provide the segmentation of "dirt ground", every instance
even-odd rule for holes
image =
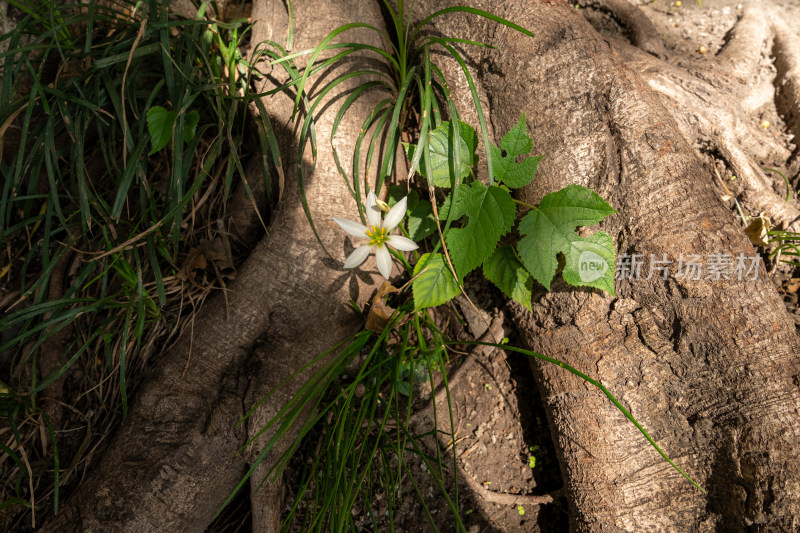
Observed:
[[[561,478],[545,414],[542,408],[526,356],[493,348],[464,345],[453,351],[451,363],[447,370],[455,432],[455,446],[460,494],[460,514],[468,532],[497,531],[517,532],[538,531],[564,531],[567,527],[567,504],[560,496]],[[457,299],[458,312],[466,319],[467,328],[440,316],[454,338],[465,339],[480,338],[490,325],[513,343],[514,335],[503,319],[505,303],[499,291],[475,274],[467,277],[465,286],[472,301],[482,310],[479,316],[463,297]],[[412,474],[439,531],[455,531],[451,510],[420,456],[409,454],[407,458]],[[395,511],[395,526],[398,531],[419,532],[433,530],[411,481],[407,477],[399,489],[400,506]],[[378,492],[372,502],[359,502],[353,512],[355,523],[364,531],[374,531],[367,509],[376,517],[379,530],[389,530],[386,495]],[[430,384],[417,385],[412,428],[418,435],[433,431]],[[299,476],[304,458],[314,453],[315,439],[311,436],[285,475],[289,485]],[[440,431],[450,433],[445,392],[439,379],[435,391]],[[446,450],[442,463],[452,471],[443,472],[446,482],[453,487],[452,450]],[[430,455],[436,450],[432,438],[422,439]],[[294,502],[293,494],[297,487],[291,486],[286,503],[287,512]],[[442,436],[439,444],[446,449],[450,437]],[[541,499],[553,501],[539,506]]]

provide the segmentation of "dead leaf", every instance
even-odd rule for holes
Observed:
[[[195,270],[203,270],[207,268],[207,261],[201,250],[196,247],[191,248],[183,265],[177,275],[178,279],[182,281],[190,280],[195,284]]]
[[[800,278],[791,278],[790,280],[786,281],[784,287],[786,291],[793,294],[798,292],[800,289]]]
[[[384,281],[382,285],[372,300],[372,305],[369,312],[366,324],[366,328],[372,331],[379,333],[383,331],[395,309],[385,303],[384,298],[387,294],[398,292],[400,290],[387,281]]]
[[[183,265],[178,274],[178,278],[184,281],[190,280],[192,283],[196,283],[195,270],[204,270],[209,267],[209,263],[213,263],[216,272],[222,277],[229,279],[235,279],[235,271],[229,242],[226,234],[219,234],[213,240],[201,239],[197,247],[191,248]]]
[[[232,278],[231,273],[235,272],[235,267],[233,261],[230,245],[227,234],[219,234],[213,240],[201,239],[199,247],[202,251],[204,256],[210,261],[212,261],[219,272],[225,274],[225,277]]]
[[[769,245],[768,238],[768,232],[770,229],[770,219],[763,211],[759,216],[753,217],[748,225],[745,229],[745,232],[753,245],[761,247]]]

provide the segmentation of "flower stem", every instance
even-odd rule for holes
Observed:
[[[407,261],[403,255],[403,254],[396,250],[387,247],[388,251],[402,262],[404,266],[410,274],[413,274],[413,269]]]

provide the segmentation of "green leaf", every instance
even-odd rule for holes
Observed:
[[[460,186],[454,205],[453,221],[465,215],[470,218],[466,227],[450,229],[445,237],[448,249],[452,251],[451,258],[457,274],[461,278],[478,266],[492,254],[501,237],[510,230],[515,219],[516,211],[515,205],[508,191],[495,186],[489,187],[480,182],[474,182],[468,186],[464,185]]]
[[[196,129],[199,121],[199,114],[197,110],[191,110],[186,116],[184,123],[184,127],[183,134],[184,142],[189,143],[194,137],[196,133]]]
[[[387,191],[387,203],[391,208],[404,197],[408,194],[407,191],[406,186],[402,185],[394,185],[389,187]]]
[[[412,191],[409,195],[408,200],[408,229],[410,238],[415,242],[419,242],[435,232],[437,228],[432,206],[429,201],[420,199],[416,191]]]
[[[542,156],[526,157],[520,162],[516,162],[517,157],[528,154],[533,146],[531,138],[527,134],[524,112],[519,121],[502,139],[499,148],[493,145],[490,150],[495,178],[511,188],[519,188],[528,184],[534,177],[539,161]],[[506,155],[502,156],[504,151]]]
[[[164,108],[160,106],[154,106],[147,110],[147,124],[151,139],[152,147],[149,155],[152,155],[164,148],[171,141],[174,123],[177,116],[176,111],[168,111]]]
[[[414,272],[415,279],[412,285],[415,304],[415,309],[419,310],[428,307],[434,307],[445,303],[459,294],[460,290],[442,254],[424,254],[420,259],[415,267]]]
[[[491,257],[484,262],[483,269],[485,277],[511,298],[531,310],[531,304],[533,279],[517,257],[512,246],[503,246],[495,250]]]
[[[589,286],[600,289],[614,296],[614,273],[615,257],[613,240],[607,233],[598,232],[590,236],[575,241],[566,257],[566,264],[562,275],[565,281],[574,286]]]
[[[420,164],[419,172],[435,186],[442,188],[451,188],[453,185],[450,174],[451,150],[451,138],[450,123],[443,122],[429,134],[431,176],[427,176],[424,165]],[[459,122],[460,160],[454,169],[459,180],[468,176],[472,167],[478,162],[475,153],[477,146],[477,136],[475,130],[466,123]],[[412,161],[417,145],[403,143],[405,148],[408,159]]]
[[[536,280],[548,289],[557,269],[557,256],[560,252],[565,257],[564,280],[575,286],[588,286],[603,290],[613,295],[614,265],[614,242],[606,233],[599,232],[589,237],[580,237],[574,233],[577,227],[594,225],[616,211],[594,192],[580,185],[570,185],[559,191],[545,196],[539,206],[531,210],[520,222],[519,229],[524,236],[518,243],[517,248],[521,261]]]

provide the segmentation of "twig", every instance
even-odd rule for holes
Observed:
[[[486,489],[484,485],[473,479],[469,473],[465,473],[462,477],[470,488],[483,500],[487,502],[502,505],[526,505],[537,506],[552,503],[560,494],[560,489],[547,494],[541,495],[520,495],[496,492]]]
[[[19,449],[21,457],[26,467],[29,479],[30,501],[32,528],[34,531],[36,528],[35,505],[34,482],[34,478],[31,466],[24,448],[25,447],[21,446],[17,449]]]

